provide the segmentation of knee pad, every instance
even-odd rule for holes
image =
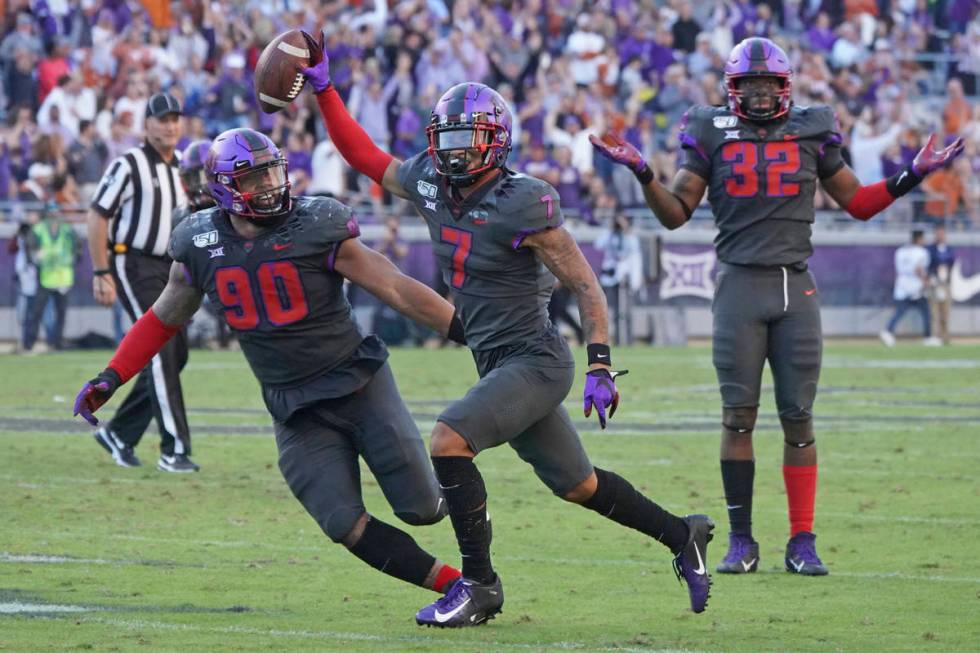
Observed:
[[[344,506],[342,507],[335,507],[324,514],[314,515],[322,530],[334,543],[340,543],[355,526],[358,520],[365,511],[362,506]]]
[[[723,412],[722,425],[728,436],[751,435],[756,422],[758,410],[756,407],[740,407],[738,408],[723,408]]]
[[[402,521],[407,524],[414,526],[432,525],[442,520],[447,514],[444,501],[440,501],[437,509],[427,512],[422,513],[407,511],[395,511],[395,515]]]
[[[815,442],[812,425],[812,419],[808,416],[804,419],[792,420],[780,414],[784,437],[784,441],[787,446],[802,449],[813,445]]]

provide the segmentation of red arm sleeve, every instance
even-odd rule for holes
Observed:
[[[330,137],[346,161],[355,169],[380,184],[393,157],[376,146],[364,130],[349,114],[333,84],[315,97]]]
[[[888,180],[883,180],[874,184],[860,187],[851,200],[845,208],[850,215],[859,220],[866,221],[887,207],[896,199],[889,191],[886,186]]]
[[[120,384],[123,384],[140,372],[174,335],[180,330],[180,326],[167,326],[156,315],[151,308],[139,318],[123,339],[108,366],[120,376]]]

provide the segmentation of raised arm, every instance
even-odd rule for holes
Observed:
[[[331,81],[329,70],[329,59],[325,46],[325,39],[322,33],[319,41],[303,31],[311,54],[311,67],[302,70],[314,91],[319,109],[329,135],[340,153],[352,168],[374,180],[389,192],[399,197],[408,198],[407,194],[398,181],[398,171],[402,162],[377,147],[363,129],[350,115]]]
[[[386,257],[355,239],[344,240],[334,263],[334,270],[352,282],[372,293],[383,302],[413,320],[422,323],[452,340],[465,345],[462,325],[452,305],[427,286],[404,274]]]
[[[657,218],[665,227],[672,230],[681,226],[689,220],[694,210],[700,203],[707,186],[707,181],[699,175],[682,168],[677,172],[669,190],[657,180],[639,150],[616,133],[608,132],[600,138],[590,135],[590,141],[601,154],[614,162],[627,167],[634,173],[641,185],[646,202]]]
[[[931,134],[925,146],[917,154],[910,165],[904,168],[888,179],[863,187],[850,167],[844,166],[834,174],[821,182],[822,186],[833,199],[853,217],[860,220],[867,220],[886,208],[896,199],[906,194],[916,187],[924,178],[936,170],[950,165],[964,150],[963,140],[959,139],[941,150],[934,150],[935,134]]]
[[[98,425],[98,419],[92,414],[107,401],[121,385],[140,372],[163,347],[190,319],[200,306],[202,295],[201,291],[191,285],[183,264],[176,262],[172,265],[168,282],[163,291],[151,308],[139,318],[123,339],[106,369],[84,385],[76,397],[73,415],[80,415],[93,425]]]

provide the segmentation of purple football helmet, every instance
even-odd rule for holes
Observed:
[[[426,131],[429,143],[428,152],[432,158],[437,172],[448,177],[450,182],[458,186],[469,186],[486,171],[504,166],[512,145],[511,140],[512,116],[503,98],[494,90],[480,83],[466,82],[452,87],[442,95],[431,114],[430,123]],[[470,168],[472,160],[479,160],[479,166]]]
[[[291,185],[287,175],[287,162],[276,145],[265,135],[250,128],[235,128],[222,133],[214,139],[207,156],[206,165],[210,193],[220,207],[230,213],[255,221],[261,221],[280,217],[288,213],[292,205],[289,190]]]
[[[197,140],[189,144],[183,151],[179,167],[179,175],[191,208],[195,210],[199,210],[214,205],[214,200],[210,194],[208,186],[208,179],[205,167],[207,156],[212,141],[206,140]]]
[[[767,38],[752,37],[744,40],[734,47],[725,65],[725,79],[730,110],[741,118],[756,121],[766,121],[780,118],[789,112],[791,105],[791,79],[792,71],[787,54],[777,45]],[[780,89],[773,98],[772,108],[764,110],[750,108],[751,99],[758,97],[754,94],[747,94],[738,88],[738,80],[749,77],[774,77],[780,82]]]

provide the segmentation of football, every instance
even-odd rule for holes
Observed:
[[[300,94],[306,80],[300,69],[310,66],[311,51],[300,30],[293,29],[280,34],[265,47],[257,63],[254,78],[254,90],[261,109],[266,113],[274,113],[284,108]]]

